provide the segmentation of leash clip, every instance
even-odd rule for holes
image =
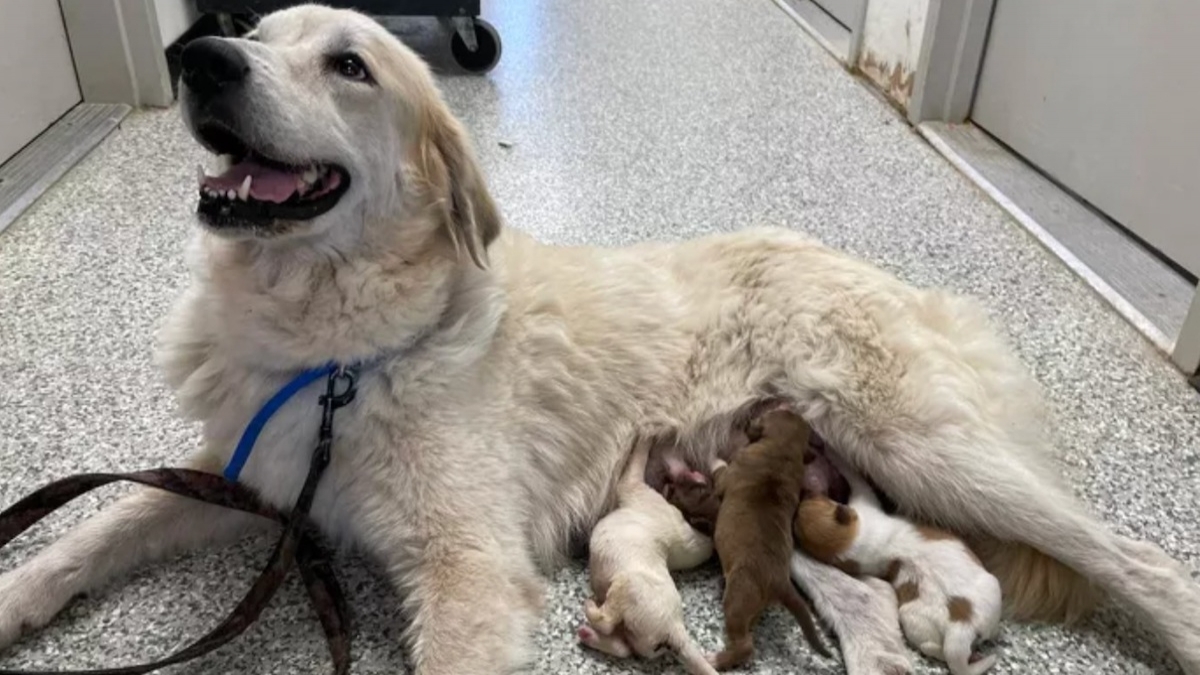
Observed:
[[[334,411],[351,403],[356,397],[358,368],[351,366],[341,366],[330,371],[327,380],[326,392],[319,397],[319,402],[322,407],[322,418],[316,450],[312,461],[322,469],[330,463],[333,429]]]

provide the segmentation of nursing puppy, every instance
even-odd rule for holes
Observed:
[[[715,671],[687,632],[683,619],[682,600],[669,571],[693,568],[712,556],[712,541],[697,532],[684,521],[682,514],[643,481],[648,459],[655,438],[643,434],[636,442],[631,459],[617,487],[617,508],[596,525],[590,540],[589,568],[593,597],[587,600],[585,610],[589,625],[580,628],[577,635],[585,645],[619,657],[627,657],[632,652],[646,658],[654,657],[662,645],[671,648],[692,675],[715,675]]]
[[[1001,587],[997,579],[986,571],[964,543],[943,530],[918,526],[883,512],[871,488],[857,476],[846,475],[853,489],[848,507],[823,496],[804,500],[796,512],[795,529],[802,550],[816,559],[847,571],[886,579],[896,588],[901,626],[910,644],[928,656],[946,661],[954,675],[981,675],[998,661],[995,653],[975,660],[973,646],[978,639],[991,639],[997,634],[1002,611]]]
[[[710,659],[719,671],[733,668],[751,660],[754,650],[752,630],[763,611],[778,601],[795,617],[811,647],[822,654],[828,656],[814,623],[809,607],[791,583],[790,564],[794,546],[792,524],[803,486],[805,468],[804,457],[809,438],[809,428],[802,418],[782,409],[765,413],[761,420],[761,439],[735,454],[731,464],[719,466],[714,472],[714,497],[721,502],[716,519],[714,540],[725,578],[724,609],[726,628],[726,647]]]
[[[1010,611],[1023,618],[1057,620],[1083,615],[1106,590],[1165,641],[1189,675],[1200,675],[1200,586],[1158,547],[1119,536],[1091,515],[1060,479],[1039,386],[976,302],[941,289],[917,288],[872,265],[787,229],[754,229],[691,240],[616,248],[548,245],[503,224],[466,132],[449,109],[426,65],[383,27],[362,14],[307,4],[266,15],[248,39],[197,38],[183,51],[179,107],[190,134],[213,155],[197,189],[198,220],[188,258],[192,278],[161,327],[157,359],[180,407],[204,437],[187,466],[220,472],[254,413],[299,373],[331,363],[362,366],[356,400],[338,412],[331,462],[315,494],[311,516],[326,535],[373,558],[405,603],[405,639],[417,675],[489,675],[518,672],[533,662],[546,573],[562,563],[576,534],[589,532],[613,505],[614,476],[626,462],[631,434],[651,419],[667,419],[694,465],[706,467],[727,444],[735,417],[766,399],[784,400],[909,517],[948,527],[970,540],[1005,586]],[[136,490],[0,577],[0,647],[47,623],[73,598],[151,561],[238,539],[256,527],[256,520],[148,490]],[[298,393],[266,425],[240,479],[275,508],[290,509],[305,477],[320,426],[319,385]],[[896,656],[870,605],[850,603],[863,583],[811,566],[800,571],[822,581],[821,606],[841,635],[867,636],[845,655],[850,673],[876,673]]]

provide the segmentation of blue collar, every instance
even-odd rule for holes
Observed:
[[[240,438],[235,450],[223,472],[225,479],[236,482],[255,445],[258,438],[266,424],[277,411],[299,392],[317,381],[328,377],[339,370],[339,366],[332,362],[323,366],[302,372],[285,385],[261,407],[248,424]]]

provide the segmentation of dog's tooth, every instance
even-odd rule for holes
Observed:
[[[306,183],[310,184],[316,181],[318,177],[318,172],[313,168],[309,168],[301,175],[301,179]]]
[[[207,176],[205,170],[201,164],[197,164],[196,170],[197,174],[198,186],[203,187],[205,179]]]
[[[252,176],[247,174],[237,192],[237,196],[240,200],[245,201],[248,199],[252,182]]]
[[[234,189],[230,189],[226,191],[225,196],[227,199],[232,200],[236,197],[237,193]]]

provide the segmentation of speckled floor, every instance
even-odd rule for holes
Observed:
[[[981,297],[1049,392],[1064,469],[1082,498],[1120,531],[1156,541],[1195,570],[1200,569],[1200,462],[1200,398],[1143,339],[920,140],[894,113],[850,77],[768,0],[671,0],[633,4],[616,0],[491,2],[489,14],[506,41],[503,62],[488,78],[444,76],[445,95],[474,133],[494,191],[510,223],[551,241],[619,244],[653,237],[681,238],[769,222],[799,229],[867,258],[917,284],[946,286]],[[138,112],[0,238],[0,504],[8,504],[51,478],[82,471],[130,469],[177,462],[196,442],[198,431],[179,420],[150,360],[151,333],[185,280],[181,254],[194,207],[194,165],[199,156],[173,111]],[[269,542],[255,539],[231,550],[199,555],[143,573],[71,608],[50,627],[3,654],[0,667],[90,667],[141,660],[180,645],[217,622],[265,558]],[[1077,631],[1011,626],[1002,641],[998,674],[1177,673],[1160,648],[1120,612],[1110,609]],[[294,582],[244,639],[180,672],[324,673],[329,668],[318,626]],[[538,673],[645,673],[665,666],[607,661],[578,649],[573,638],[586,583],[581,564],[557,573],[539,642]],[[358,617],[354,673],[401,672],[397,600],[364,561],[349,558],[341,567]],[[754,674],[838,673],[841,665],[812,656],[789,621],[775,614],[764,620]],[[691,629],[705,647],[716,647],[721,629],[715,573],[709,568],[681,578]],[[78,506],[0,553],[0,568],[8,569],[114,493],[114,489]],[[917,658],[919,673],[945,672],[940,666]],[[433,34],[424,28],[408,36],[427,44]]]

